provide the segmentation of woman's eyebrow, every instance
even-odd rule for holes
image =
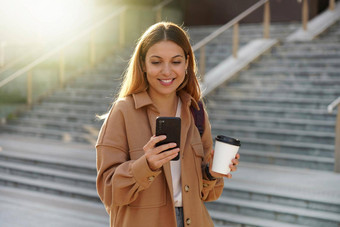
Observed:
[[[153,57],[162,59],[162,57],[156,55],[153,55],[149,57],[152,58]],[[182,57],[183,59],[183,56],[179,54],[180,55],[173,56],[172,58]]]

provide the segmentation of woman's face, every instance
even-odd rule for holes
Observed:
[[[184,80],[185,76],[185,72],[188,66],[188,62],[185,57],[185,54],[182,48],[173,42],[171,41],[162,41],[157,43],[150,47],[146,54],[144,71],[147,73],[147,78],[149,85],[149,94],[152,96],[170,96],[176,94],[176,90],[181,84]]]

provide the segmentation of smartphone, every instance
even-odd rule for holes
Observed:
[[[177,144],[177,146],[173,148],[164,151],[166,151],[180,147],[181,122],[181,118],[177,117],[158,117],[156,120],[156,136],[165,135],[166,135],[166,139],[157,143],[156,147],[164,144],[171,143],[173,142]],[[171,160],[179,160],[180,155],[179,154],[174,158]]]

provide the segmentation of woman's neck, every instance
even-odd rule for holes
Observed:
[[[178,102],[178,98],[176,94],[176,93],[172,95],[166,96],[155,96],[149,93],[150,96],[154,104],[157,108],[160,113],[160,116],[170,116],[172,117],[176,115],[176,113]]]

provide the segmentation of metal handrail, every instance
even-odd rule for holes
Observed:
[[[174,0],[166,0],[162,2],[152,8],[152,10],[155,10],[156,11],[161,9]]]
[[[162,2],[152,8],[153,11],[157,11],[156,16],[156,21],[159,22],[162,20],[162,9],[167,5],[173,1],[174,0],[166,0]]]
[[[308,0],[298,0],[299,3],[303,2],[302,3],[302,26],[304,31],[306,31],[308,30],[308,26],[309,16],[309,7]],[[335,4],[336,6],[335,0],[329,0],[329,5],[328,10],[333,11],[335,8]]]
[[[234,27],[233,32],[233,47],[232,56],[236,59],[238,54],[239,38],[239,22],[253,12],[263,5],[264,5],[264,15],[263,19],[264,23],[263,32],[263,38],[269,38],[270,16],[270,11],[269,0],[261,0],[256,3],[226,24],[219,28],[215,31],[193,46],[193,51],[201,50],[200,51],[199,65],[199,69],[201,76],[201,80],[203,81],[203,77],[205,73],[205,46],[215,38],[220,35],[228,29],[233,26]]]
[[[207,44],[215,38],[217,37],[231,27],[243,19],[257,9],[270,0],[261,0],[233,19],[229,22],[222,26],[199,42],[193,46],[193,50],[195,51],[199,49]]]
[[[327,108],[328,113],[332,113],[333,109],[340,104],[340,96],[337,98],[328,105]]]
[[[335,140],[334,159],[334,172],[339,173],[340,173],[340,96],[337,98],[329,104],[327,108],[328,112],[328,113],[332,113],[333,109],[337,106],[338,106],[338,109],[336,114],[335,131]]]
[[[53,49],[47,53],[43,55],[26,66],[17,71],[1,81],[0,82],[0,88],[12,81],[23,74],[28,72],[39,64],[43,62],[66,47],[72,44],[76,41],[85,36],[90,34],[91,32],[104,24],[121,13],[126,10],[126,6],[123,6],[100,21],[88,28],[81,32],[80,33],[64,43]]]

